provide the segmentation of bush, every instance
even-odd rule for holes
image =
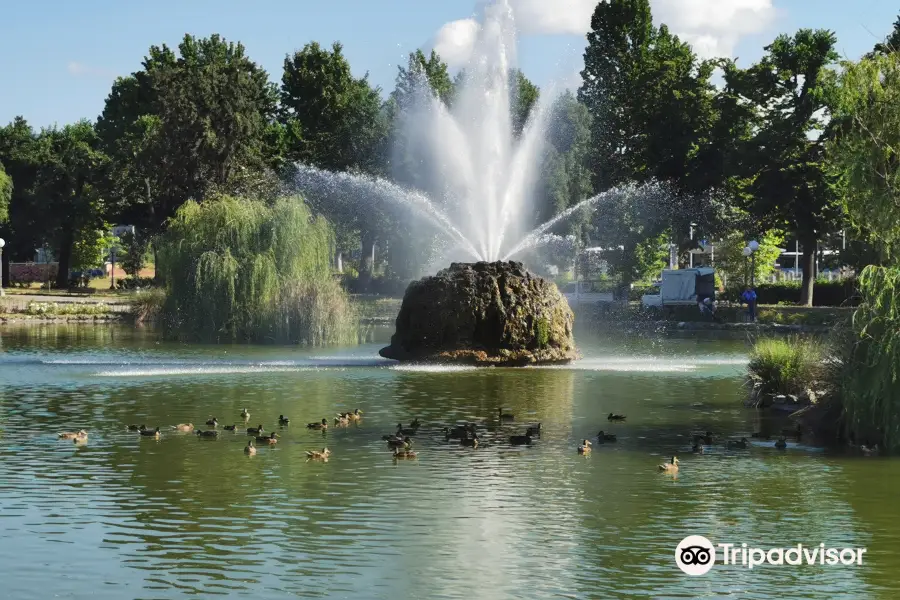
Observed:
[[[136,323],[141,323],[154,321],[161,313],[166,299],[165,291],[158,288],[147,290],[140,290],[134,295],[131,305],[132,313]]]
[[[147,289],[153,287],[154,282],[154,278],[150,277],[130,277],[123,279],[116,279],[116,289],[126,290]]]
[[[58,263],[10,263],[9,268],[9,273],[10,283],[15,286],[29,286],[34,283],[46,284],[49,280],[53,284],[56,279],[58,268]]]
[[[25,314],[32,315],[104,315],[110,312],[108,307],[105,303],[101,302],[94,304],[72,303],[38,302],[30,302],[26,305]]]
[[[799,338],[777,339],[768,338],[757,341],[751,350],[748,371],[751,380],[760,383],[764,392],[780,394],[798,394],[813,385],[821,376],[824,352],[820,343],[811,340]]]
[[[814,284],[813,299],[813,306],[854,306],[858,304],[860,299],[855,278],[830,282],[824,281],[818,281]],[[799,304],[801,296],[800,282],[794,281],[773,283],[763,283],[755,286],[758,304],[774,305],[783,304]],[[729,287],[719,298],[733,302],[739,302],[744,286],[738,287]]]

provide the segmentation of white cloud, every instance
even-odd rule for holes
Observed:
[[[463,66],[468,60],[474,46],[479,25],[475,19],[467,18],[447,23],[441,27],[435,35],[430,45],[451,68]]]
[[[666,23],[671,31],[690,43],[701,57],[732,56],[736,45],[743,36],[763,32],[772,24],[777,12],[772,0],[651,0],[655,23]],[[598,0],[506,0],[513,12],[519,32],[523,35],[540,35],[567,34],[583,36],[589,30],[591,17]],[[462,66],[470,56],[477,35],[478,21],[472,17],[445,24],[437,33],[429,46],[435,49],[451,67]],[[479,15],[490,1],[480,0],[476,6],[476,11]]]
[[[90,66],[76,61],[73,61],[68,63],[67,69],[70,74],[77,77],[84,76],[97,76],[108,77],[115,76],[115,73],[107,69]]]

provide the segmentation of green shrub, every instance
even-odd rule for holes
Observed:
[[[821,377],[824,354],[821,344],[813,340],[798,338],[767,338],[756,341],[751,351],[748,371],[750,379],[761,384],[765,392],[781,394],[798,394],[809,387]]]
[[[813,306],[853,306],[858,304],[860,298],[857,289],[857,283],[854,278],[831,282],[825,281],[815,281],[813,292]],[[794,281],[787,281],[774,283],[762,283],[755,286],[758,304],[773,305],[794,305],[799,304],[801,295],[800,282]],[[744,286],[730,287],[720,295],[721,299],[733,302],[739,302]]]

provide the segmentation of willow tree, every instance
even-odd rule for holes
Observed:
[[[900,54],[890,53],[864,59],[856,63],[846,62],[839,80],[834,118],[841,125],[828,147],[829,162],[839,175],[842,183],[844,208],[851,225],[865,238],[881,249],[887,259],[896,254],[900,238],[900,120]]]
[[[311,344],[356,342],[356,323],[347,297],[332,276],[330,267],[335,237],[330,226],[322,217],[314,217],[300,198],[283,198],[270,205],[259,201],[220,196],[202,203],[190,201],[177,210],[160,245],[159,261],[167,286],[162,325],[170,338],[208,341],[240,341]]]

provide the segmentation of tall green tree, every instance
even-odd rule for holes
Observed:
[[[837,59],[835,35],[831,31],[802,29],[793,36],[781,35],[765,49],[767,53],[760,62],[742,71],[731,63],[725,68],[726,91],[751,108],[755,134],[738,149],[750,180],[747,190],[749,197],[748,208],[762,229],[781,229],[799,239],[803,253],[801,268],[803,272],[801,304],[811,305],[815,275],[815,258],[819,239],[841,223],[834,183],[825,160],[826,125],[829,115],[829,106],[834,93],[835,76],[831,68]]]
[[[5,223],[9,217],[9,204],[12,196],[13,184],[11,177],[6,172],[3,166],[2,162],[0,162],[0,223]]]
[[[510,82],[511,96],[510,100],[512,117],[512,124],[514,135],[519,136],[522,132],[534,107],[539,99],[540,91],[538,87],[528,79],[520,69],[512,69],[510,75]]]
[[[854,62],[845,62],[838,83],[833,119],[836,124],[835,133],[828,142],[827,154],[830,164],[840,178],[844,211],[855,234],[859,237],[874,244],[886,260],[896,261],[900,250],[900,131],[900,52],[877,55]]]
[[[590,165],[595,191],[603,192],[629,182],[665,181],[675,192],[668,205],[660,205],[658,201],[642,202],[637,191],[629,192],[630,201],[620,206],[621,214],[610,216],[608,207],[593,220],[599,244],[621,255],[608,257],[611,263],[617,264],[625,285],[643,275],[637,263],[638,249],[645,240],[656,240],[665,232],[685,250],[689,247],[690,224],[707,221],[712,208],[703,195],[708,188],[720,182],[708,176],[715,155],[714,132],[720,118],[715,101],[715,89],[710,81],[716,63],[698,60],[690,46],[671,33],[666,26],[653,27],[649,0],[611,0],[597,5],[592,18],[578,98],[586,105],[593,119]],[[653,214],[639,215],[641,210],[650,210]],[[655,258],[642,264],[656,264]]]
[[[46,229],[41,222],[47,213],[47,206],[42,206],[39,199],[34,196],[34,188],[37,177],[39,162],[37,158],[37,135],[24,118],[16,117],[13,121],[0,129],[0,160],[13,184],[9,199],[7,221],[0,223],[0,235],[6,242],[2,257],[5,266],[2,270],[4,287],[9,287],[9,271],[8,266],[11,259],[32,259],[35,248],[41,245]]]
[[[37,198],[41,198],[47,211],[43,224],[44,229],[54,231],[55,247],[58,260],[57,287],[67,287],[72,260],[73,247],[85,235],[90,236],[103,227],[104,205],[97,186],[102,179],[107,158],[100,149],[100,140],[93,126],[89,121],[84,120],[60,129],[53,128],[42,131],[37,141],[39,164],[34,193]]]
[[[874,46],[873,51],[866,56],[866,58],[871,58],[877,55],[882,55],[900,52],[900,16],[894,21],[892,32],[882,41],[879,42]]]
[[[436,97],[446,104],[450,104],[455,86],[449,74],[448,66],[433,49],[427,57],[420,49],[409,54],[406,66],[398,66],[398,72],[395,78],[395,87],[389,98],[396,104],[395,110],[404,110],[416,92],[417,78],[423,75]]]
[[[98,130],[113,164],[110,186],[110,196],[121,215],[146,230],[158,232],[178,207],[189,198],[202,198],[211,190],[226,190],[246,176],[247,171],[257,171],[274,164],[272,142],[278,96],[265,71],[248,57],[242,44],[230,42],[216,34],[204,39],[186,35],[175,52],[166,46],[152,47],[144,61],[142,70],[115,82],[98,123]]]

